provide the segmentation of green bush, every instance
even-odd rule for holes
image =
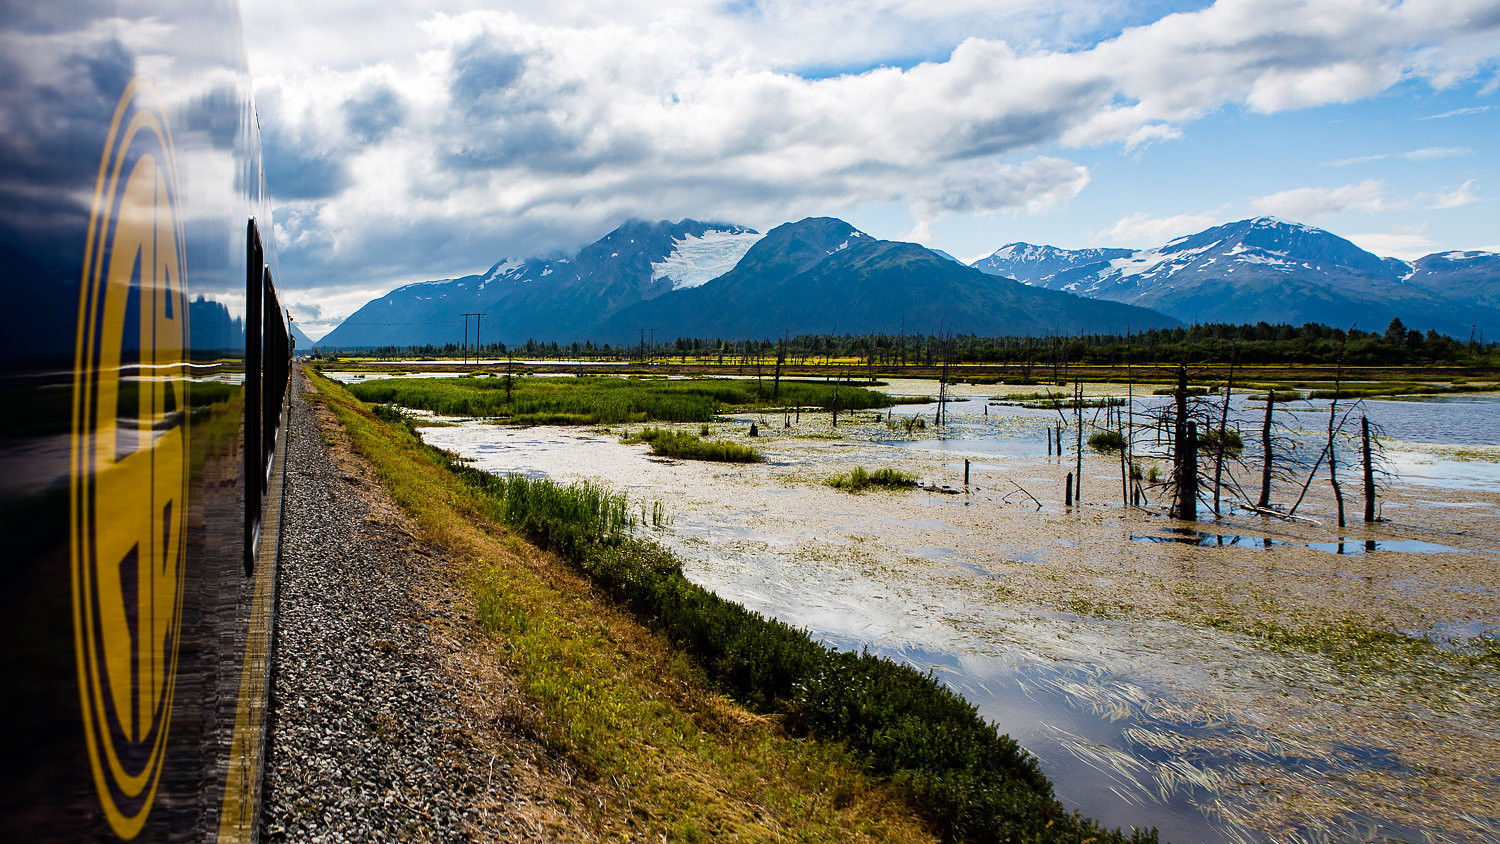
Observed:
[[[1090,435],[1087,442],[1090,447],[1097,452],[1104,453],[1110,453],[1117,452],[1124,448],[1124,436],[1118,431],[1107,430],[1097,432]]]
[[[1211,429],[1198,434],[1198,444],[1201,452],[1212,455],[1218,453],[1220,441],[1223,442],[1225,456],[1232,457],[1237,457],[1243,452],[1243,441],[1241,435],[1238,431],[1230,430],[1222,431],[1218,429]]]
[[[864,755],[872,771],[908,796],[945,840],[955,841],[1155,842],[1155,831],[1124,836],[1064,810],[1034,757],[978,714],[974,706],[927,674],[866,653],[838,652],[817,644],[803,631],[723,599],[685,579],[679,559],[659,544],[634,536],[624,497],[586,483],[563,487],[551,481],[512,476],[500,478],[451,461],[447,465],[492,500],[504,520],[541,546],[554,550],[685,650],[723,691],[758,711],[779,714],[790,733],[838,741]]]

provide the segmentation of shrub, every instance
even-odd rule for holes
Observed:
[[[1237,457],[1243,452],[1243,441],[1241,435],[1238,431],[1230,430],[1210,429],[1199,434],[1198,443],[1200,451],[1207,454],[1217,454],[1222,439],[1225,457]]]
[[[781,714],[790,733],[837,741],[866,756],[870,770],[910,797],[944,839],[967,841],[1156,841],[1154,832],[1124,836],[1064,810],[1034,757],[980,716],[974,706],[927,674],[866,653],[836,652],[811,641],[807,633],[726,600],[686,580],[677,557],[657,543],[633,536],[623,497],[586,483],[563,487],[551,481],[512,476],[499,478],[451,461],[447,466],[496,502],[503,519],[539,545],[556,552],[685,650],[721,689],[757,711]]]
[[[1104,453],[1111,453],[1120,451],[1124,446],[1124,437],[1119,431],[1107,430],[1091,434],[1088,439],[1088,445],[1097,452]]]
[[[907,488],[916,486],[918,482],[916,478],[893,469],[883,468],[871,472],[861,467],[857,467],[848,473],[830,478],[826,481],[827,485],[852,493],[861,493],[873,486],[880,486],[890,488]]]

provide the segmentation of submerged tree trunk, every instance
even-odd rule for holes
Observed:
[[[1261,439],[1263,451],[1263,461],[1261,477],[1261,490],[1256,507],[1264,509],[1269,507],[1273,466],[1272,421],[1275,398],[1275,389],[1268,391]]]
[[[1369,523],[1376,521],[1375,514],[1375,488],[1369,425],[1368,418],[1362,415],[1361,420],[1362,449],[1364,476],[1364,522]]]
[[[1083,440],[1082,413],[1082,392],[1081,383],[1075,383],[1076,436],[1075,467],[1077,478],[1075,489],[1075,499],[1081,503],[1081,483],[1082,479],[1081,466],[1081,460]]]
[[[1174,423],[1172,433],[1173,479],[1176,495],[1172,510],[1174,517],[1192,520],[1196,518],[1196,428],[1188,419],[1186,367],[1180,366],[1178,372],[1178,381],[1174,394]]]
[[[1221,489],[1224,457],[1227,443],[1227,419],[1232,392],[1234,369],[1234,361],[1232,357],[1225,390],[1218,435],[1213,495],[1213,508],[1215,515],[1219,515],[1221,511]]]
[[[1184,436],[1179,443],[1180,471],[1178,482],[1178,500],[1175,514],[1178,519],[1196,521],[1197,505],[1197,467],[1197,428],[1195,422],[1189,421],[1185,425]]]

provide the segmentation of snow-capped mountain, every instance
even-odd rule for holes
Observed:
[[[1318,322],[1343,327],[1356,324],[1367,330],[1379,329],[1398,315],[1408,326],[1466,335],[1471,320],[1500,322],[1495,302],[1475,299],[1472,284],[1461,290],[1445,283],[1461,270],[1494,280],[1494,266],[1483,258],[1491,253],[1445,253],[1463,258],[1428,256],[1414,263],[1375,256],[1343,238],[1311,226],[1262,217],[1220,225],[1149,250],[1067,250],[1011,243],[974,267],[1037,286],[1151,308],[1189,322],[1251,323],[1260,321],[1295,324]],[[1456,312],[1456,296],[1464,309],[1479,308],[1467,317]]]
[[[810,218],[777,227],[754,245],[734,269],[702,287],[676,292],[633,305],[600,322],[593,336],[612,342],[631,339],[638,326],[655,326],[669,336],[720,337],[771,337],[789,333],[935,333],[939,331],[992,335],[1040,335],[1108,332],[1119,326],[1168,327],[1176,321],[1145,309],[1078,297],[993,278],[917,244],[878,240],[834,218]]]
[[[631,220],[573,255],[500,260],[482,274],[408,284],[368,303],[322,339],[318,345],[329,348],[453,343],[464,339],[464,313],[482,313],[481,339],[505,341],[531,336],[582,337],[597,320],[626,306],[677,290],[696,287],[733,268],[761,235],[743,226],[686,219],[679,222]]]
[[[697,287],[729,271],[762,236],[753,230],[736,226],[708,228],[701,234],[687,234],[680,238],[675,238],[673,251],[662,259],[651,264],[653,282],[667,281],[673,291]]]
[[[1447,298],[1459,298],[1489,307],[1500,308],[1500,254],[1481,251],[1452,251],[1424,256],[1413,263],[1408,283]]]
[[[988,274],[1004,276],[1037,286],[1050,286],[1046,283],[1060,272],[1129,256],[1133,250],[1102,248],[1072,250],[1016,242],[1007,244],[987,257],[970,265]]]
[[[469,328],[463,314],[484,313],[478,334],[485,342],[520,342],[529,339],[634,343],[642,326],[652,326],[659,336],[772,336],[786,332],[937,332],[1045,334],[1106,331],[1114,325],[1169,326],[1176,320],[1143,309],[1101,302],[995,279],[917,244],[881,241],[835,218],[810,218],[780,226],[765,236],[745,227],[719,223],[630,221],[572,256],[499,261],[482,274],[407,285],[367,304],[319,342],[323,349],[457,343]]]

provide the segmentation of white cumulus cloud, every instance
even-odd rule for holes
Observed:
[[[1177,237],[1197,232],[1222,222],[1222,211],[1155,217],[1142,213],[1132,214],[1117,221],[1107,229],[1093,233],[1093,236],[1110,245],[1138,248],[1150,248],[1164,244]]]
[[[1297,221],[1312,221],[1348,210],[1379,211],[1393,207],[1385,198],[1385,184],[1379,180],[1371,179],[1334,188],[1308,187],[1286,190],[1255,199],[1251,203],[1257,209],[1271,215]]]
[[[1365,98],[1411,80],[1442,87],[1492,68],[1500,52],[1500,5],[1492,0],[1224,0],[1153,19],[1125,4],[1020,0],[1014,3],[821,0],[725,4],[709,0],[599,4],[570,0],[525,5],[463,0],[357,3],[352,0],[287,0],[246,5],[247,32],[278,222],[284,276],[369,286],[478,270],[502,255],[575,249],[631,216],[720,218],[760,227],[873,203],[898,203],[925,229],[945,214],[1034,213],[1075,200],[1091,178],[1068,150],[1107,143],[1130,150],[1181,137],[1203,115],[1229,106],[1269,112]],[[1339,188],[1289,191],[1261,198],[1257,206],[1293,219],[1312,219],[1344,207],[1378,207],[1378,181]],[[1203,215],[1121,221],[1105,233],[1118,241],[1150,237]]]

